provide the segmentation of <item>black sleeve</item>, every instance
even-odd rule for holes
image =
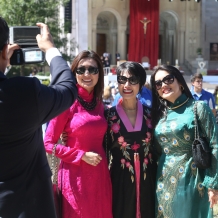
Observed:
[[[38,112],[38,119],[39,123],[45,123],[56,116],[70,107],[77,98],[77,92],[76,81],[74,76],[66,62],[62,57],[58,56],[52,59],[50,68],[51,72],[52,79],[51,83],[49,87],[44,86],[39,83],[36,87],[36,96],[35,96],[37,104]]]

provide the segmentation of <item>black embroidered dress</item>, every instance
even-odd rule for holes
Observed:
[[[138,109],[135,127],[132,126],[120,103],[116,106],[111,108],[105,112],[106,119],[108,116],[108,123],[109,127],[107,133],[105,145],[106,152],[112,154],[110,171],[111,175],[113,194],[113,218],[153,218],[155,213],[155,184],[157,164],[153,154],[152,147],[150,143],[151,139],[151,126],[150,109],[144,106],[138,101]]]

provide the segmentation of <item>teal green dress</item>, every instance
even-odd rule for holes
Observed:
[[[161,119],[155,129],[154,134],[154,144],[157,151],[160,155],[158,165],[156,195],[156,217],[161,218],[207,218],[212,217],[212,211],[209,206],[208,197],[208,188],[218,189],[218,128],[211,110],[203,101],[198,101],[197,114],[199,127],[201,135],[206,137],[207,141],[212,149],[212,163],[210,168],[206,170],[198,169],[193,161],[192,154],[192,143],[194,139],[194,114],[193,109],[194,103],[194,99],[189,99],[184,105],[172,110],[168,109],[166,118]],[[170,107],[174,107],[179,105],[186,101],[187,97],[183,94],[175,101],[175,103],[168,106]]]

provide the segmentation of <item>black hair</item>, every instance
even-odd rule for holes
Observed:
[[[7,44],[9,37],[9,28],[6,21],[1,17],[0,18],[0,51],[2,50],[5,44]]]
[[[152,110],[151,108],[152,124],[152,125],[154,129],[160,119],[164,116],[166,116],[167,108],[167,102],[165,99],[161,99],[160,100],[159,95],[156,89],[155,82],[155,76],[157,72],[161,70],[165,71],[170,74],[174,76],[180,85],[184,88],[182,91],[186,96],[192,99],[193,97],[188,87],[184,78],[178,69],[170,65],[161,65],[152,73],[150,81],[152,89]]]
[[[125,62],[119,65],[116,69],[117,76],[120,76],[123,72],[127,71],[130,74],[134,76],[139,77],[140,82],[139,83],[139,88],[140,92],[141,90],[144,85],[146,81],[146,72],[142,66],[142,65],[136,62],[128,61],[126,62]]]

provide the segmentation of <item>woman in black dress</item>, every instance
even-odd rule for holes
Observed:
[[[105,115],[108,121],[108,126],[109,126],[105,140],[105,148],[109,159],[113,193],[113,218],[155,218],[155,184],[157,163],[154,156],[151,141],[152,136],[151,135],[152,129],[151,122],[150,109],[142,104],[137,100],[136,96],[146,82],[146,73],[141,65],[135,62],[125,62],[117,68],[117,79],[119,91],[122,97],[116,106],[106,110]]]

